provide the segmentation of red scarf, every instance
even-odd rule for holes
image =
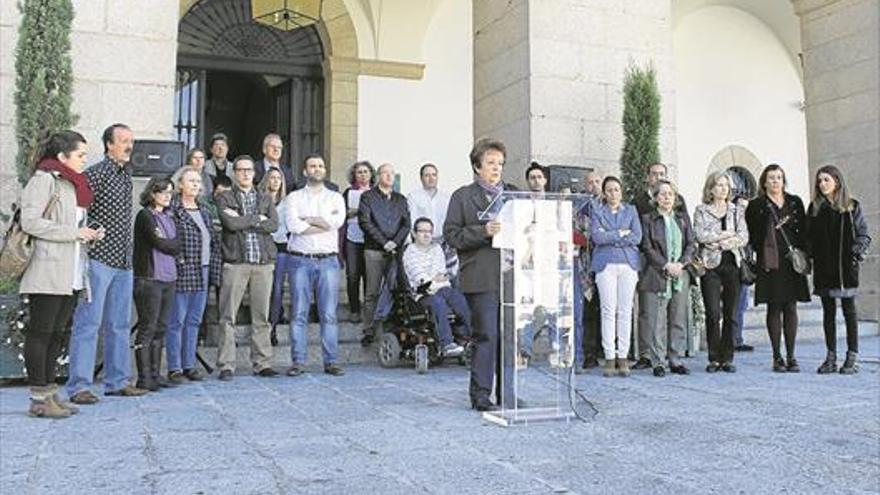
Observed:
[[[43,171],[50,172],[56,172],[64,179],[73,184],[75,191],[77,201],[77,205],[83,208],[88,208],[94,198],[94,194],[89,184],[86,176],[82,173],[75,171],[61,162],[54,158],[45,158],[39,162],[36,168]]]

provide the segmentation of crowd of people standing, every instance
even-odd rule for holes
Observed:
[[[66,130],[50,136],[22,194],[21,227],[35,239],[33,257],[20,281],[20,293],[29,296],[31,317],[24,352],[31,393],[31,416],[65,418],[100,400],[95,375],[98,330],[103,336],[103,395],[133,397],[205,378],[198,368],[195,349],[209,293],[214,287],[219,307],[217,377],[226,382],[235,379],[237,317],[245,294],[249,294],[251,371],[260,378],[279,375],[271,365],[278,324],[289,323],[291,342],[289,377],[306,372],[310,312],[319,320],[324,373],[345,375],[338,358],[338,313],[341,273],[344,266],[350,322],[363,325],[362,345],[372,345],[381,330],[380,292],[390,259],[399,259],[421,304],[433,311],[442,353],[452,356],[464,352],[441,313],[450,310],[463,320],[473,348],[469,392],[472,408],[490,411],[502,403],[498,366],[501,252],[491,242],[505,227],[480,215],[498,194],[516,188],[502,180],[507,151],[502,142],[485,138],[476,142],[469,156],[473,182],[447,194],[438,187],[439,168],[429,162],[420,168],[420,186],[405,197],[394,190],[394,165],[359,161],[351,166],[344,192],[327,179],[327,167],[321,155],[306,156],[300,178],[282,160],[283,142],[275,133],[264,138],[262,161],[243,154],[229,160],[229,138],[219,133],[210,140],[210,158],[200,149],[190,150],[186,165],[170,177],[152,177],[140,197],[141,207],[133,221],[131,159],[134,136],[128,125],[114,124],[103,132],[104,159],[86,169],[87,144],[83,135]],[[578,373],[601,364],[603,376],[631,376],[630,358],[636,358],[635,369],[651,369],[654,376],[691,374],[683,360],[690,287],[699,284],[706,309],[707,372],[735,373],[734,352],[741,343],[743,289],[755,283],[754,305],[767,304],[766,324],[773,352],[772,371],[796,373],[797,302],[810,300],[807,277],[812,272],[814,293],[821,298],[827,355],[817,372],[852,374],[858,370],[857,298],[859,267],[871,241],[859,202],[851,196],[841,171],[830,164],[817,170],[809,205],[786,190],[785,170],[774,164],[762,170],[756,198],[735,197],[731,178],[724,172],[710,173],[692,217],[663,163],[648,166],[646,191],[627,204],[621,179],[592,172],[584,179],[582,204],[572,216],[577,269],[574,274],[576,366]],[[69,377],[64,395],[54,386],[60,340],[72,318]],[[835,313],[839,302],[846,322],[847,352],[841,367],[837,365]],[[530,191],[545,191],[548,170],[533,162],[525,176]],[[130,333],[132,301],[139,313],[133,345]],[[633,303],[638,303],[636,344],[631,345]],[[131,377],[130,349],[134,349],[137,377]],[[285,318],[285,284],[289,285],[290,309]],[[167,373],[160,373],[164,350]]]

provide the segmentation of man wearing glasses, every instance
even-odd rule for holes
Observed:
[[[462,336],[470,334],[469,324],[471,317],[470,311],[463,294],[451,286],[446,266],[446,259],[441,247],[432,241],[434,234],[433,222],[428,217],[421,217],[415,220],[414,233],[414,243],[409,245],[404,252],[403,264],[409,284],[416,298],[422,306],[430,310],[443,355],[447,357],[455,357],[464,353],[464,348],[454,341],[452,330],[448,315],[451,310],[463,322],[464,328]]]
[[[275,206],[269,196],[256,190],[254,186],[254,161],[250,156],[242,155],[235,159],[233,165],[236,180],[231,190],[219,194],[216,199],[217,208],[222,226],[222,255],[223,259],[222,284],[219,303],[220,311],[220,337],[218,356],[219,380],[228,381],[233,379],[236,353],[235,334],[235,319],[245,291],[249,289],[251,321],[250,349],[253,372],[260,377],[272,377],[278,374],[270,365],[272,354],[268,316],[276,249],[271,234],[277,230],[278,220]]]
[[[281,162],[284,145],[281,138],[278,134],[270,133],[265,136],[262,149],[264,157],[263,160],[255,164],[255,174],[253,180],[254,184],[259,184],[266,173],[271,169],[278,169],[285,178],[286,194],[294,189],[295,181],[291,167],[282,164]]]

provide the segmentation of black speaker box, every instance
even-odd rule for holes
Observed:
[[[180,141],[148,140],[135,140],[131,157],[132,170],[133,176],[170,176],[184,164],[184,143]]]
[[[583,179],[595,169],[588,167],[582,167],[566,165],[557,165],[555,164],[546,166],[549,175],[547,186],[547,191],[552,192],[558,192],[562,186],[567,186],[575,193],[583,192]]]

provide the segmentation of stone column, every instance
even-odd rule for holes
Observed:
[[[338,59],[329,57],[325,59],[324,126],[324,145],[327,164],[330,169],[330,179],[344,189],[347,185],[346,173],[348,168],[357,158],[358,91],[357,79],[358,71],[356,64],[341,63]]]
[[[880,262],[876,245],[880,240],[880,149],[880,33],[880,3],[876,0],[792,0],[801,22],[809,160],[812,187],[815,170],[825,164],[835,164],[843,171],[853,195],[861,202],[875,244],[860,273],[861,295],[859,299],[860,318],[877,320],[880,315],[880,289]]]
[[[595,167],[606,173],[616,173],[623,140],[621,122],[623,102],[622,87],[625,69],[631,61],[641,64],[649,62],[656,68],[662,99],[661,157],[675,167],[674,96],[672,62],[671,2],[667,0],[599,0],[587,2],[582,0],[474,0],[474,137],[495,136],[505,141],[509,151],[505,175],[508,180],[520,182],[529,160],[537,160],[543,164],[560,164]]]

